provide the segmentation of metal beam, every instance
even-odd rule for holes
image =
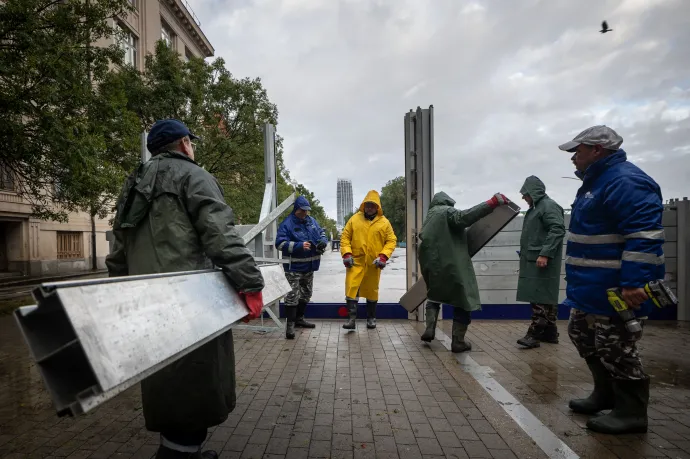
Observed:
[[[690,320],[690,201],[686,197],[681,200],[676,200],[675,204],[677,215],[677,288],[678,305],[677,320],[682,321],[686,321]]]
[[[406,193],[407,193],[406,206],[407,223],[406,228],[407,290],[411,289],[415,283],[421,279],[417,255],[418,247],[418,236],[433,196],[434,183],[433,105],[426,109],[417,108],[415,112],[411,110],[404,116]],[[409,318],[424,321],[424,308],[409,315]]]
[[[247,244],[253,240],[257,235],[263,231],[273,222],[283,214],[294,202],[296,198],[295,193],[292,193],[287,199],[282,202],[279,206],[269,213],[267,217],[261,221],[243,236],[245,244]]]
[[[144,130],[141,135],[141,151],[140,149],[141,154],[140,159],[142,163],[144,163],[151,159],[151,153],[148,151],[147,146],[147,132],[148,131]]]
[[[266,183],[265,185],[264,196],[262,202],[262,208],[261,208],[259,221],[266,219],[272,209],[273,193],[274,189],[271,183]],[[260,257],[264,257],[264,255],[272,256],[273,251],[271,250],[269,254],[266,254],[264,237],[265,231],[263,231],[256,236],[255,241],[255,256]],[[269,228],[274,224],[272,222],[269,226]]]
[[[264,162],[265,180],[266,188],[271,187],[271,194],[268,203],[264,203],[268,209],[268,213],[277,207],[278,203],[277,188],[277,170],[275,150],[276,144],[276,133],[275,126],[267,123],[263,127],[264,145]],[[266,229],[264,233],[264,244],[266,245],[264,253],[267,257],[275,257],[278,255],[274,246],[277,229],[277,222],[273,221]],[[265,192],[264,199],[268,196]]]
[[[59,416],[85,413],[227,331],[248,312],[245,304],[221,270],[184,272],[51,283],[36,288],[33,293],[38,305],[21,308],[15,312],[15,318],[52,398]],[[266,304],[277,302],[291,290],[280,265],[260,266],[265,282],[263,297]]]

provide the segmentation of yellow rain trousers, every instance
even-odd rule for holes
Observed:
[[[371,301],[378,301],[378,295],[381,270],[374,265],[374,261],[382,254],[390,258],[396,246],[397,240],[391,224],[387,218],[383,216],[379,193],[371,189],[367,194],[358,211],[347,223],[341,235],[340,247],[342,256],[351,253],[354,260],[354,266],[346,270],[345,296],[351,299],[363,297]],[[374,202],[378,207],[378,215],[372,220],[367,219],[364,212],[365,202]]]

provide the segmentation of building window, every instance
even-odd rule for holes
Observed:
[[[124,64],[131,65],[136,68],[137,66],[137,39],[131,31],[124,26],[120,24],[119,26],[122,36],[118,38],[118,44],[123,50],[125,54],[124,57]]]
[[[168,24],[165,21],[161,20],[161,38],[171,49],[175,49],[175,34]]]
[[[192,52],[189,48],[185,46],[185,59],[187,62],[191,60],[194,56],[194,55]]]
[[[84,258],[83,251],[83,232],[67,232],[57,231],[57,259],[79,259]]]
[[[12,171],[6,169],[0,166],[0,190],[13,191],[15,190],[15,184],[14,177]]]

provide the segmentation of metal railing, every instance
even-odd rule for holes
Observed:
[[[196,24],[200,27],[201,25],[199,18],[198,18],[193,10],[187,0],[180,0],[183,5],[187,10],[192,17]]]

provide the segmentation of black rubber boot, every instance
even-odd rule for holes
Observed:
[[[347,323],[343,325],[343,328],[349,330],[356,330],[357,304],[357,300],[347,300],[347,305],[348,309],[349,319]]]
[[[427,303],[426,308],[425,314],[426,322],[426,328],[424,332],[421,337],[421,341],[430,342],[435,338],[435,331],[437,324],[440,308],[440,304],[431,304]]]
[[[287,325],[286,328],[286,339],[295,339],[295,320],[297,312],[297,306],[286,306]]]
[[[517,343],[529,349],[532,348],[536,348],[540,347],[540,343],[538,339],[535,338],[535,337],[528,333],[525,337],[522,338],[517,340]]]
[[[155,459],[218,459],[218,454],[214,451],[210,450],[202,452],[199,451],[194,453],[176,451],[165,447],[161,445],[158,450],[156,454]]]
[[[304,321],[305,310],[306,312],[307,303],[300,301],[297,307],[297,311],[295,323],[295,327],[302,328],[315,328],[315,324]]]
[[[591,415],[603,410],[614,408],[614,394],[611,377],[609,372],[605,367],[598,356],[591,356],[585,359],[592,374],[594,382],[594,388],[592,393],[585,399],[574,399],[569,402],[570,409],[578,413]]]
[[[615,398],[615,406],[609,414],[592,418],[586,423],[589,429],[599,433],[610,434],[646,433],[648,426],[647,410],[649,401],[649,379],[639,380],[624,380],[614,379],[613,383]]]
[[[469,325],[458,322],[454,320],[453,323],[452,336],[451,351],[454,353],[459,353],[472,350],[471,343],[465,340],[465,335]]]
[[[377,301],[371,301],[367,300],[366,309],[367,307],[367,325],[366,325],[368,329],[376,329],[376,313]]]
[[[550,326],[546,326],[541,332],[541,333],[535,336],[539,341],[554,344],[559,344],[559,339],[558,341],[559,335],[558,330],[555,324]]]

